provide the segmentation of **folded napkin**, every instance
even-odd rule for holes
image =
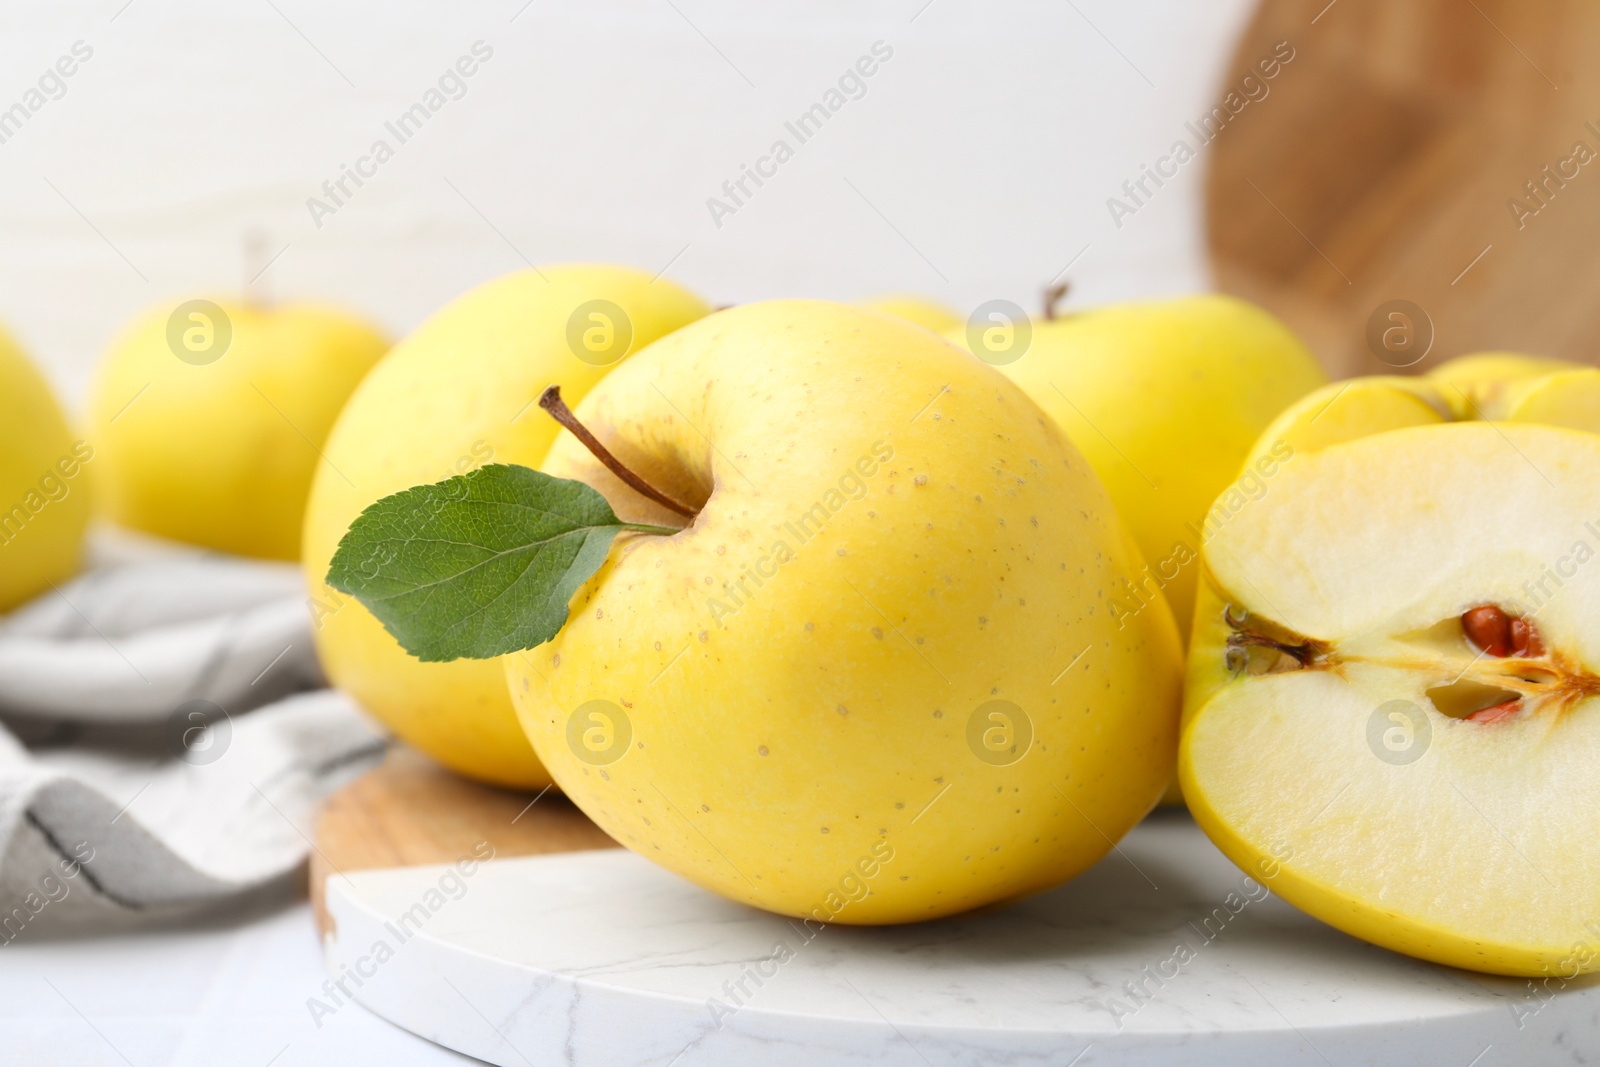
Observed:
[[[237,559],[99,533],[87,572],[0,619],[0,947],[31,929],[131,924],[219,910],[292,887],[311,846],[311,822],[323,797],[382,757],[386,739],[346,697],[326,688],[311,641],[311,621],[299,572],[293,565]]]

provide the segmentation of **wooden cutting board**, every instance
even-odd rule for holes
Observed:
[[[363,870],[453,863],[464,858],[482,858],[489,847],[499,858],[620,847],[554,787],[541,794],[517,792],[476,783],[449,772],[413,749],[396,743],[382,764],[331,796],[317,822],[310,864],[310,894],[319,934],[326,936],[331,928],[324,901],[328,876]]]
[[[1600,7],[1582,0],[1263,0],[1238,45],[1217,101],[1285,41],[1295,55],[1207,146],[1206,238],[1219,286],[1270,307],[1303,337],[1335,375],[1393,372],[1366,343],[1368,319],[1387,301],[1402,299],[1420,305],[1433,325],[1435,344],[1416,372],[1468,351],[1507,348],[1593,363],[1600,350],[1600,262],[1592,251],[1600,226],[1600,159],[1565,165],[1566,178],[1547,179],[1544,167],[1560,170],[1579,142],[1600,155]],[[1529,195],[1528,182],[1543,186],[1538,198]]]

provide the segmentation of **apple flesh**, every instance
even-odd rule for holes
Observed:
[[[685,530],[670,537],[622,534],[601,570],[572,599],[570,620],[551,642],[504,659],[514,701],[535,748],[560,787],[606,831],[639,853],[735,901],[823,922],[890,923],[933,918],[1039,890],[1090,867],[1157,802],[1171,772],[1180,668],[1177,629],[1163,603],[1119,625],[1106,608],[1118,580],[1143,564],[1094,472],[1043,412],[1011,381],[922,329],[872,311],[813,301],[779,301],[724,310],[655,343],[601,381],[576,414],[610,451],[656,488],[699,509]],[[634,492],[563,432],[542,469],[599,488],[624,520],[681,525],[685,520]]]
[[[1463,422],[1397,428],[1299,455],[1278,473],[1266,494],[1220,524],[1203,552],[1209,603],[1221,609],[1196,615],[1180,770],[1184,794],[1198,822],[1225,853],[1294,905],[1360,938],[1435,962],[1501,974],[1575,973],[1600,968],[1600,702],[1600,566],[1588,563],[1600,548],[1600,435],[1532,424]]]

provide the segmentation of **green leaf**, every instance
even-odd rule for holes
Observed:
[[[325,579],[330,586],[355,597],[368,608],[411,655],[430,662],[467,658],[491,658],[536,646],[552,639],[566,622],[570,598],[602,564],[617,533],[628,530],[671,535],[676,529],[620,522],[601,493],[581,482],[556,478],[523,466],[495,464],[431,485],[418,486],[381,499],[362,512],[340,542]]]

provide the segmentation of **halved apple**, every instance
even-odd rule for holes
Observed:
[[[1292,454],[1249,505],[1209,522],[1201,599],[1192,641],[1179,777],[1195,819],[1224,853],[1301,909],[1357,937],[1428,960],[1493,973],[1568,977],[1600,968],[1600,672],[1600,466],[1600,435],[1536,424],[1444,421],[1430,403],[1407,409],[1404,385],[1358,383],[1373,424],[1412,424]],[[1313,399],[1286,414],[1279,435],[1313,437]]]
[[[1485,413],[1490,409],[1500,407],[1505,393],[1513,382],[1578,369],[1581,365],[1565,360],[1506,351],[1489,351],[1465,355],[1447,361],[1427,373],[1425,380],[1438,386],[1458,419],[1496,417]]]

